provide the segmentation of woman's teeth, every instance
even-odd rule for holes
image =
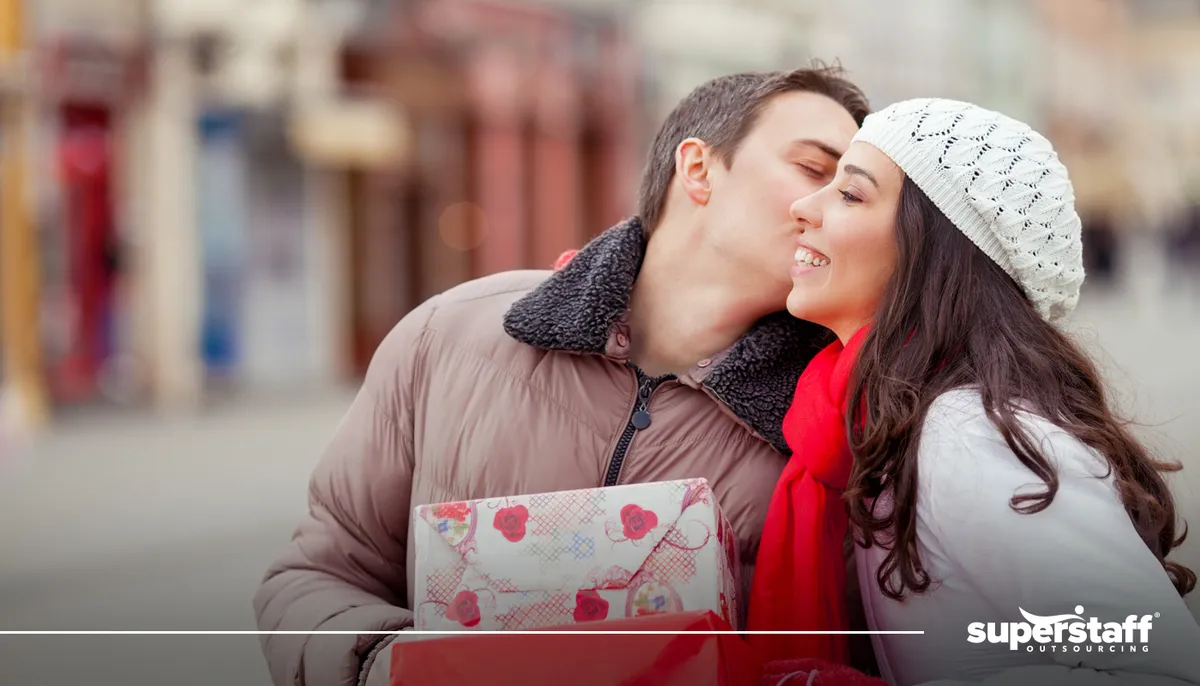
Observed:
[[[804,248],[799,248],[795,254],[795,259],[798,264],[803,264],[818,267],[826,266],[830,263],[829,259],[822,256],[819,256]]]

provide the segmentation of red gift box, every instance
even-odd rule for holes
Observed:
[[[460,636],[414,641],[399,641],[392,645],[391,686],[473,686],[486,683],[490,686],[745,686],[755,686],[762,671],[746,641],[734,634],[699,633],[731,630],[728,624],[711,611],[649,616],[563,627],[578,634],[558,634],[539,629],[501,634],[464,633]],[[612,632],[672,632],[659,634],[603,633]]]

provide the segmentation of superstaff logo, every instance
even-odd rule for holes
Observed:
[[[1097,617],[1084,619],[1084,606],[1076,606],[1074,614],[1039,616],[1018,608],[1025,622],[990,623],[976,622],[968,625],[968,642],[975,644],[985,643],[1007,645],[1012,652],[1023,649],[1029,652],[1149,652],[1149,635],[1153,627],[1153,622],[1160,614],[1138,616],[1130,615],[1122,622],[1103,622]]]

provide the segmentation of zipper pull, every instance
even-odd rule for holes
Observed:
[[[651,423],[651,416],[648,410],[648,398],[653,389],[653,382],[650,380],[645,380],[641,385],[639,391],[639,404],[632,417],[632,424],[635,429],[640,431],[646,429]]]

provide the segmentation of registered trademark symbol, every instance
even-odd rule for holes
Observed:
[[[1161,613],[1159,612],[1155,612],[1154,615],[1156,618],[1160,618],[1161,617]]]

